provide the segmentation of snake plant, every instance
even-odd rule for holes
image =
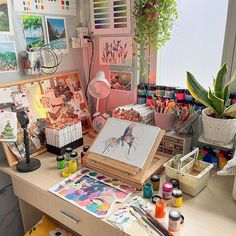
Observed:
[[[236,116],[236,104],[234,104],[230,106],[228,106],[229,102],[230,90],[230,83],[232,83],[234,79],[235,80],[236,80],[236,76],[235,74],[227,84],[225,80],[227,72],[227,67],[225,63],[218,72],[216,77],[213,81],[213,90],[209,89],[208,91],[200,85],[194,77],[190,72],[187,72],[187,86],[191,94],[196,100],[204,105],[213,109],[213,116],[216,118],[220,118],[222,119],[226,117],[230,117],[235,118]]]

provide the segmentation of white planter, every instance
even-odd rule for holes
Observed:
[[[210,141],[219,143],[223,145],[227,145],[231,143],[233,140],[236,133],[236,119],[219,119],[209,116],[211,113],[211,109],[207,108],[202,111],[203,132],[203,134],[205,139]]]

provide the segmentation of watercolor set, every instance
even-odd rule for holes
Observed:
[[[86,168],[83,168],[77,172],[49,189],[49,193],[50,192],[60,197],[78,207],[95,216],[100,218],[105,217],[109,214],[112,207],[116,202],[123,202],[135,191],[134,187],[122,183],[116,179],[113,179],[90,169]]]

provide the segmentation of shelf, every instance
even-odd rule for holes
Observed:
[[[222,145],[224,144],[220,143],[212,141],[206,140],[203,135],[201,135],[198,140],[199,142],[207,144],[214,146],[221,147],[227,149],[232,149],[234,148],[234,144],[233,142],[227,145]]]

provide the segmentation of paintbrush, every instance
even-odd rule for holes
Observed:
[[[153,233],[146,223],[143,219],[142,216],[137,213],[132,209],[130,210],[130,214],[134,216],[137,220],[137,221],[140,225],[142,227],[150,234],[148,235],[153,235]]]
[[[141,216],[142,220],[155,230],[158,234],[158,235],[163,236],[165,236],[162,232],[153,225],[153,223],[152,223],[148,220],[146,216],[141,210],[141,209],[138,208],[133,206],[133,208],[135,211],[136,212]]]
[[[167,229],[157,220],[149,213],[144,209],[140,206],[140,208],[145,214],[148,220],[159,230],[166,236],[174,236],[171,232],[167,231],[169,230]]]

